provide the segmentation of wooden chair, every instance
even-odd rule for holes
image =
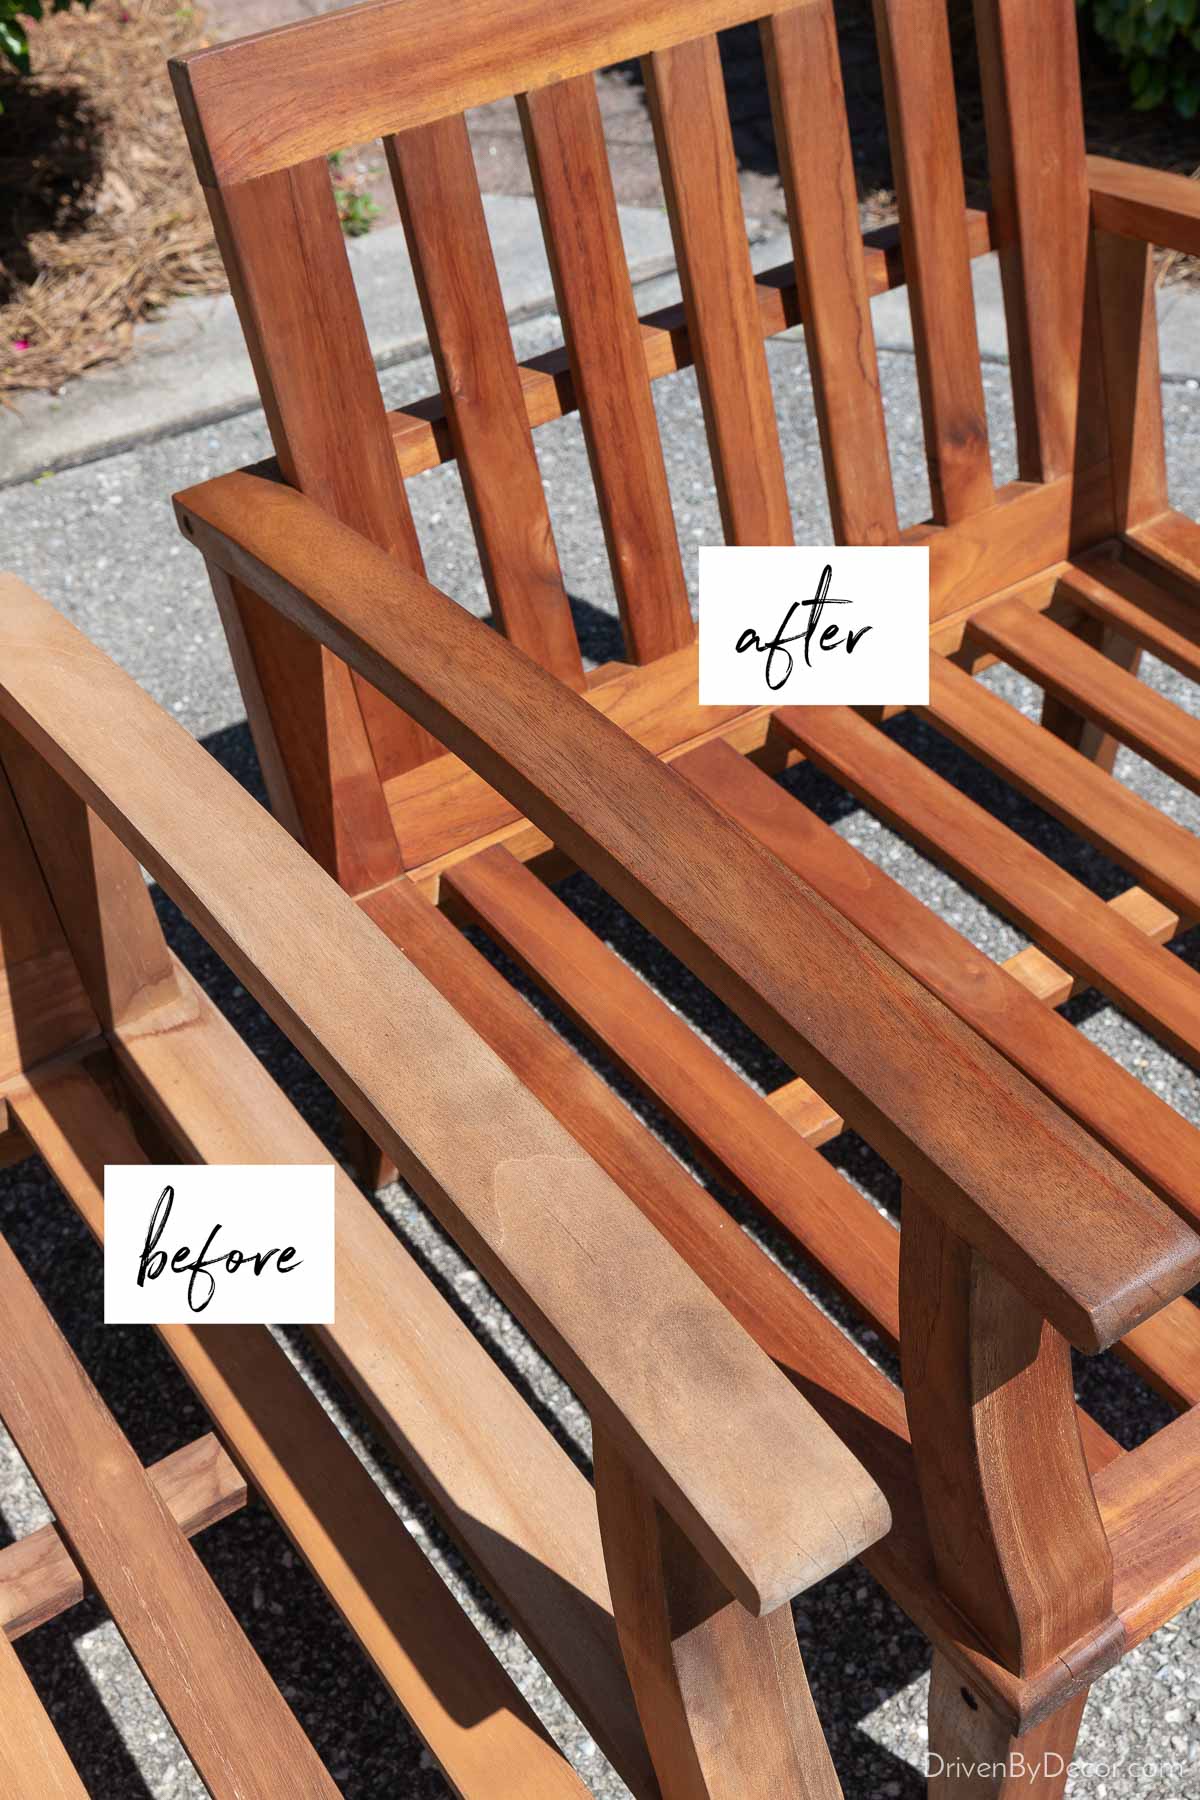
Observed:
[[[277,459],[178,496],[180,526],[207,557],[277,814],[606,1170],[856,1450],[889,1495],[894,1525],[865,1561],[935,1645],[931,1732],[942,1795],[1059,1794],[1056,1763],[1018,1784],[1007,1752],[1070,1754],[1089,1682],[1200,1591],[1200,1498],[1195,1485],[1200,1314],[1183,1295],[1198,1275],[1198,1135],[1053,1010],[1079,985],[1093,985],[1186,1060],[1200,1051],[1200,976],[1162,944],[1200,914],[1196,842],[1111,776],[1116,742],[1193,786],[1200,777],[1200,727],[1135,679],[1143,647],[1193,678],[1200,667],[1200,528],[1167,507],[1148,244],[1200,250],[1200,199],[1193,183],[1085,157],[1071,0],[976,0],[993,194],[989,213],[965,210],[944,0],[875,0],[901,222],[861,239],[830,0],[379,1],[196,54],[175,68],[181,106],[257,371]],[[651,399],[651,382],[695,366],[726,537],[744,543],[787,543],[792,529],[763,339],[800,321],[805,331],[834,532],[840,542],[928,544],[933,577],[930,722],[1127,871],[1134,886],[1107,904],[863,717],[849,710],[699,708],[688,602]],[[386,143],[438,367],[441,393],[389,414],[379,394],[329,191],[325,152],[375,136]],[[756,1202],[902,1357],[904,1396],[752,1243],[451,924],[485,931],[643,1088],[729,1186]],[[516,93],[567,346],[518,366],[506,326],[462,113]],[[548,882],[569,865],[586,869],[772,1046],[796,1077],[766,1099],[749,1089],[559,901]],[[683,306],[639,321],[622,254],[591,71],[640,55],[682,280]],[[627,661],[584,674],[546,511],[530,429],[579,410],[621,611]],[[1026,931],[1033,947],[997,967],[770,779],[807,757]],[[749,261],[714,32],[760,17],[795,263],[755,277]],[[911,302],[934,517],[898,526],[868,306],[870,294],[904,283]],[[473,620],[425,581],[404,479],[453,458],[462,477],[499,633]],[[1128,1455],[1075,1406],[1068,1353],[1113,1345],[1183,1416]],[[1020,479],[994,485],[972,300],[971,258],[999,250],[1011,351]],[[864,1135],[905,1182],[901,1233],[815,1152],[846,1123]],[[971,678],[999,658],[1046,689],[1038,726]]]
[[[596,1492],[348,1177],[336,1172],[336,1321],[315,1333],[636,1795],[841,1794],[807,1688],[787,1600],[879,1539],[889,1522],[879,1487],[639,1208],[332,879],[165,713],[44,601],[10,577],[0,582],[0,1148],[41,1155],[96,1237],[103,1237],[103,1165],[146,1160],[139,1124],[178,1159],[227,1163],[327,1161],[324,1149],[202,989],[168,951],[137,863],[149,868],[442,1219],[589,1407]],[[0,1415],[55,1513],[56,1523],[0,1551],[0,1791],[10,1800],[85,1793],[8,1642],[95,1591],[103,1599],[215,1800],[334,1796],[338,1791],[185,1538],[261,1494],[461,1796],[563,1799],[586,1791],[266,1327],[160,1326],[160,1335],[211,1416],[214,1432],[144,1470],[7,1244],[0,1237]]]

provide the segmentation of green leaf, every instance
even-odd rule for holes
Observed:
[[[1160,105],[1167,92],[1167,81],[1165,71],[1160,67],[1155,67],[1146,86],[1133,102],[1134,109],[1142,111],[1149,111]]]
[[[1138,59],[1132,66],[1130,70],[1130,89],[1134,96],[1141,94],[1144,90],[1150,78],[1151,66],[1148,60],[1144,57]]]
[[[1167,0],[1146,0],[1145,13],[1146,22],[1150,25],[1156,25],[1166,16],[1167,8]]]
[[[0,18],[0,55],[5,56],[21,75],[28,75],[30,67],[28,43],[24,29],[15,21],[6,21]]]
[[[1196,20],[1197,8],[1197,0],[1169,0],[1169,13],[1171,18],[1176,25],[1185,29],[1190,28]]]
[[[1200,110],[1200,81],[1194,80],[1175,92],[1174,99],[1175,110],[1185,119],[1193,119]]]

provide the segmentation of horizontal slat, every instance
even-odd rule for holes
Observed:
[[[971,638],[1043,687],[1050,694],[1107,731],[1193,791],[1200,792],[1200,719],[1194,719],[1064,628],[1014,599],[983,608],[972,617],[968,630]]]
[[[569,8],[548,11],[544,0],[477,0],[467,9],[456,0],[368,0],[349,10],[303,20],[177,58],[171,65],[203,181],[235,182],[401,128],[412,127],[762,16],[782,0],[574,0]]]
[[[944,658],[931,657],[929,719],[946,735],[1051,814],[1105,852],[1187,921],[1200,918],[1200,863],[1195,838],[1151,804]]]
[[[1086,980],[1063,969],[1034,945],[1029,945],[1004,962],[1003,966],[1048,1005],[1058,1008],[1088,985]],[[1180,918],[1141,888],[1132,887],[1104,902],[1112,911],[1129,921],[1153,943],[1165,944],[1178,934]]]
[[[453,459],[454,450],[442,395],[431,395],[388,415],[402,474],[407,477]],[[518,367],[530,426],[535,427],[575,411],[579,406],[565,346],[538,355]],[[694,358],[682,302],[642,316],[641,332],[648,373],[652,380],[692,365]],[[764,337],[775,335],[804,322],[794,263],[787,263],[756,274],[755,284],[760,324]],[[903,265],[893,227],[887,227],[863,237],[863,256],[867,291],[871,296],[904,285]],[[986,212],[968,209],[965,222],[971,257],[986,255],[993,247],[990,220]]]
[[[1096,558],[1073,565],[1061,578],[1059,592],[1083,606],[1091,615],[1113,627],[1192,680],[1200,680],[1200,592],[1191,603],[1163,591],[1135,571],[1109,558]]]
[[[87,1593],[87,1580],[53,1522],[0,1549],[0,1627],[11,1642],[79,1603]],[[248,1496],[246,1480],[211,1432],[158,1461],[146,1471],[182,1532],[189,1538],[245,1506]]]
[[[1093,219],[1102,229],[1188,254],[1200,254],[1200,184],[1178,174],[1090,154],[1087,160]]]
[[[454,1785],[465,1797],[538,1795],[538,1800],[578,1800],[584,1790],[374,1481],[266,1328],[162,1326],[159,1333],[236,1457]],[[197,1003],[192,1021],[163,1031],[155,1019],[134,1038],[162,1083],[157,1104],[178,1110],[189,1134],[185,1154],[212,1129],[213,1098],[200,1075],[214,1038],[227,1055],[221,1142],[212,1144],[230,1161],[325,1161],[326,1153],[220,1016]],[[103,1234],[103,1165],[144,1160],[129,1125],[82,1070],[36,1080],[15,1102],[48,1165],[98,1239]],[[367,1205],[339,1170],[337,1176],[336,1315],[354,1317],[353,1214]],[[237,1106],[229,1104],[231,1090],[253,1117],[238,1142]],[[291,1134],[267,1130],[268,1121],[291,1122]],[[405,1325],[415,1331],[419,1310],[405,1311]],[[397,1245],[381,1262],[406,1262]],[[170,1488],[156,1482],[178,1518]],[[383,1327],[374,1334],[377,1347],[388,1341]],[[443,1346],[437,1372],[449,1370]],[[221,1469],[237,1474],[221,1451]],[[172,1047],[156,1059],[152,1045]],[[197,995],[184,979],[185,1001]],[[597,1686],[604,1686],[597,1657]]]
[[[275,1800],[278,1770],[285,1767],[304,1794],[337,1800],[338,1790],[200,1561],[196,1556],[4,1239],[0,1237],[0,1415],[63,1531],[161,1703],[214,1800]]]
[[[865,1136],[963,1236],[993,1261],[1080,1348],[1109,1342],[1187,1287],[1200,1246],[1085,1134],[874,946],[651,755],[449,600],[289,489],[235,474],[176,498],[183,528],[205,552],[349,660],[466,758],[653,930]],[[935,1089],[911,1082],[913,1055],[939,1070]],[[21,672],[22,710],[37,679],[26,656]],[[5,682],[14,687],[15,629],[7,635]],[[809,977],[797,981],[794,943],[804,944]]]
[[[7,1639],[0,1633],[0,1716],[5,1724],[0,1736],[0,1789],[8,1800],[88,1800],[87,1794],[27,1674]]]
[[[832,1166],[797,1138],[794,1129],[681,1018],[531,872],[500,847],[460,862],[443,880],[443,903],[454,918],[478,924],[539,982],[697,1146],[721,1177],[766,1210],[878,1327],[890,1342],[897,1343],[898,1233]]]
[[[925,853],[957,875],[1028,934],[1043,951],[1087,980],[1185,1059],[1200,1064],[1200,973],[1148,940],[1139,929],[1000,820],[863,719],[845,709],[788,708],[777,715],[780,727],[809,753],[813,760]]]

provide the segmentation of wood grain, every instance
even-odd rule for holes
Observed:
[[[494,613],[507,637],[571,687],[584,687],[583,669],[528,421],[465,121],[457,115],[427,126],[390,135],[385,145],[442,393],[446,396],[450,432]]]
[[[0,1549],[0,1627],[11,1642],[82,1601],[88,1590],[87,1582],[55,1524],[51,1522]],[[216,1437],[208,1433],[164,1457],[146,1471],[182,1532],[189,1538],[242,1508],[248,1501],[247,1483]]]
[[[725,538],[735,545],[785,545],[793,541],[790,504],[755,290],[717,38],[709,35],[651,54],[643,62],[647,99],[654,130]]]
[[[846,1559],[847,1545],[883,1529],[877,1492],[828,1430],[629,1201],[441,998],[260,808],[138,689],[29,592],[8,584],[5,616],[25,643],[37,616],[43,656],[32,655],[20,713],[68,777],[76,781],[231,965],[435,1210],[628,1454],[731,1591],[756,1611],[766,1611]],[[93,718],[103,710],[105,688],[132,738],[148,733],[155,759],[123,756],[104,730],[65,731],[57,748],[30,716],[35,666],[51,663],[60,715],[70,666],[88,684]],[[223,822],[200,846],[183,824],[170,790],[191,795]],[[798,1490],[778,1472],[778,1444],[792,1441],[814,1472],[812,1487]],[[337,989],[310,978],[321,945],[338,947]],[[713,1455],[717,1419],[722,1453]]]
[[[965,222],[965,202],[947,14],[941,0],[875,0],[874,14],[883,78],[921,400],[934,520],[949,524],[990,507],[994,493]]]
[[[1094,220],[1102,230],[1189,254],[1200,254],[1200,195],[1194,182],[1184,176],[1091,154],[1086,159],[1088,183]]]
[[[764,20],[761,27],[778,155],[794,252],[798,308],[802,315],[835,541],[853,544],[893,543],[898,529],[868,292],[867,266],[861,247],[855,175],[848,130],[832,0],[806,0]]]
[[[0,1416],[56,1516],[59,1529],[104,1602],[215,1800],[267,1800],[276,1792],[278,1767],[287,1767],[299,1791],[335,1800],[338,1792],[291,1712],[5,1241],[0,1238],[0,1347]]]
[[[1097,846],[1185,919],[1200,918],[1200,874],[1193,836],[1122,783],[1118,783],[944,658],[931,658],[929,717],[938,729],[1075,832]]]
[[[597,1504],[624,1654],[656,1766],[666,1773],[665,1791],[678,1800],[717,1800],[717,1796],[789,1794],[800,1800],[841,1800],[841,1790],[810,1694],[789,1608],[780,1608],[767,1619],[751,1619],[723,1589],[670,1518],[658,1509],[616,1447],[601,1431],[594,1445]]]
[[[1200,723],[1065,629],[1013,599],[986,607],[972,618],[969,630],[973,640],[1003,659],[1081,715],[1106,730],[1187,787],[1200,792]]]
[[[1046,483],[1067,475],[1092,459],[1081,453],[1080,379],[1086,351],[1089,217],[1076,17],[1070,0],[979,0],[975,11],[984,102],[993,208],[997,223],[1017,432],[1018,469],[1022,479]]]
[[[643,663],[689,644],[694,636],[654,406],[623,246],[593,76],[585,75],[519,97],[520,115],[598,501],[629,659]]]

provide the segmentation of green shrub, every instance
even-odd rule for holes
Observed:
[[[69,10],[73,0],[51,0],[48,7],[40,0],[0,0],[0,59],[7,61],[21,76],[30,73],[29,45],[23,19],[41,21],[47,10],[57,13]],[[85,8],[90,7],[92,0],[77,0]]]
[[[1200,0],[1078,0],[1101,40],[1115,51],[1128,74],[1134,108],[1148,112],[1170,99],[1179,115],[1189,119],[1200,113]]]

